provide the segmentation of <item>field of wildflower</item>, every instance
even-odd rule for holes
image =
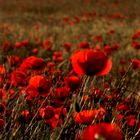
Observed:
[[[0,140],[140,140],[140,12],[139,8],[140,4],[140,0],[23,0],[0,0]]]

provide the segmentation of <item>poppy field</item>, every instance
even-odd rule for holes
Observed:
[[[0,0],[0,140],[140,140],[140,12],[139,10],[140,0],[129,0],[125,1],[117,0],[42,0],[6,0],[8,1]]]

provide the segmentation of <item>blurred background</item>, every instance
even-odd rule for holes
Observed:
[[[104,16],[104,15],[108,15],[114,13],[120,13],[125,16],[126,16],[129,21],[132,21],[136,19],[139,19],[140,15],[140,11],[139,8],[140,4],[140,0],[0,0],[0,22],[9,22],[13,23],[14,22],[23,23],[27,23],[29,22],[30,24],[36,20],[40,22],[46,22],[46,17],[49,15],[57,16],[57,18],[68,15],[68,16],[72,16],[79,13],[80,15],[82,12],[89,11],[94,11],[98,14]]]

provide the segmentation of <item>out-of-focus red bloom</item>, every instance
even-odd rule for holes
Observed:
[[[54,111],[54,116],[49,119],[46,120],[46,123],[53,128],[56,128],[57,126],[61,126],[63,121],[62,119],[62,115],[64,118],[66,115],[66,108],[62,107],[58,107],[60,108],[55,108]]]
[[[125,17],[122,13],[118,12],[116,13],[114,13],[108,16],[111,18],[116,19],[124,19]]]
[[[121,128],[123,124],[124,115],[120,114],[119,114],[117,118],[118,122],[118,124]]]
[[[64,16],[63,19],[63,23],[66,24],[69,22],[69,17],[68,16]]]
[[[70,77],[65,77],[64,79],[66,86],[70,88],[71,91],[76,91],[74,90],[78,89],[78,87],[79,87],[81,82],[79,77],[77,76],[68,76]]]
[[[41,29],[40,28],[40,26],[41,25],[38,24],[34,25],[34,28],[37,30]]]
[[[56,96],[58,100],[63,101],[68,97],[69,97],[69,93],[70,89],[69,88],[65,86],[66,87],[61,87],[56,89]]]
[[[73,17],[73,22],[75,23],[79,23],[80,21],[80,17],[76,16]]]
[[[3,78],[4,77],[0,76],[0,84],[3,82]]]
[[[51,39],[47,39],[43,41],[42,47],[46,49],[47,51],[51,51],[53,45],[51,41],[49,40]]]
[[[28,70],[42,71],[45,67],[45,63],[43,59],[41,58],[39,58],[32,56],[29,57],[23,60],[22,64],[20,65],[19,69],[24,71],[25,69],[25,71]]]
[[[88,43],[85,41],[84,41],[79,44],[79,48],[88,49],[89,49],[89,43]]]
[[[124,65],[127,64],[127,60],[123,58],[120,59],[120,64]]]
[[[23,71],[15,70],[17,71],[13,71],[11,74],[11,82],[14,86],[18,86],[16,85],[21,86],[22,86],[26,85],[27,81],[26,80],[27,76]]]
[[[2,51],[4,52],[8,51],[11,47],[11,43],[7,40],[3,42],[2,47]]]
[[[3,130],[5,126],[5,121],[2,119],[0,119],[0,132],[3,131]]]
[[[136,31],[132,36],[132,44],[131,42],[132,47],[138,50],[140,49],[140,42],[139,44],[138,40],[140,37],[140,29]]]
[[[109,73],[112,67],[112,61],[102,52],[96,50],[86,49],[87,50],[79,51],[75,52],[71,58],[72,65],[75,72],[80,75],[91,75],[89,76],[94,75],[101,76],[105,75]]]
[[[37,95],[42,96],[46,96],[50,90],[52,84],[51,83],[47,78],[41,75],[39,75],[31,77],[30,82],[29,80],[29,84],[27,88],[27,92],[32,96],[39,96]]]
[[[118,72],[120,76],[124,76],[126,73],[126,68],[124,67],[120,67],[118,71]]]
[[[133,48],[137,49],[138,51],[140,49],[140,45],[137,41],[133,40],[131,44]]]
[[[5,101],[6,101],[7,97],[7,91],[0,88],[0,100]]]
[[[54,109],[52,106],[46,106],[48,107],[41,108],[39,111],[39,115],[40,115],[42,119],[52,119],[50,118],[54,117],[55,114]]]
[[[118,44],[114,44],[111,46],[113,51],[117,51],[120,47],[120,45]]]
[[[21,59],[17,56],[8,56],[7,59],[10,66],[12,67],[18,64],[20,60]]]
[[[131,65],[132,69],[135,69],[133,70],[138,69],[140,68],[140,60],[136,59],[132,59],[132,64]]]
[[[59,51],[57,51],[55,52],[54,53],[52,57],[53,60],[57,62],[59,62],[63,61],[63,55],[62,57],[63,53]]]
[[[140,29],[138,29],[132,36],[133,41],[134,40],[138,38],[139,36],[140,38]]]
[[[104,46],[104,52],[106,55],[110,55],[112,53],[112,49],[109,45],[105,45],[107,46]]]
[[[125,118],[126,122],[128,126],[133,127],[136,123],[135,115],[130,115],[126,117]]]
[[[15,44],[15,48],[20,48],[25,46],[29,44],[29,40],[25,39],[27,40],[23,40],[19,42],[16,42]]]
[[[29,84],[26,90],[26,91],[28,94],[29,95],[32,97],[37,97],[39,94],[38,89],[37,91],[36,87],[30,85]]]
[[[123,104],[121,106],[120,104],[117,108],[118,111],[125,111],[129,109],[129,107],[127,105]]]
[[[10,90],[9,88],[9,95],[8,93],[9,97],[13,97],[14,95],[15,99],[17,97],[18,99],[19,95],[20,94],[16,94],[15,90],[11,88]]]
[[[0,65],[0,75],[2,75],[6,74],[6,70],[7,72],[5,65]]]
[[[94,49],[94,50],[99,51],[101,51],[101,47],[100,44],[97,44]]]
[[[69,52],[71,50],[72,44],[69,42],[65,42],[63,45],[67,52]]]
[[[122,140],[122,133],[120,129],[116,124],[104,123],[99,123],[101,124],[97,124],[90,126],[89,126],[83,131],[82,136],[82,140],[98,140],[102,139],[107,140]]]
[[[33,96],[27,95],[25,99],[25,102],[28,107],[31,107],[34,103],[35,99],[34,101],[34,97],[35,97],[37,96]],[[35,92],[36,92],[36,91],[35,90]],[[32,95],[32,94],[31,93],[31,95]]]
[[[88,95],[84,95],[83,98],[82,104],[83,103],[84,103],[88,101],[89,97]]]
[[[107,35],[111,35],[115,33],[115,30],[114,29],[110,29],[107,33]]]
[[[28,122],[30,115],[29,111],[28,110],[24,110],[23,112],[22,110],[21,116],[21,120],[25,122]]]
[[[103,108],[101,108],[97,110],[85,110],[81,111],[78,113],[74,113],[74,120],[76,123],[83,124],[90,124],[95,120],[93,119],[98,119],[99,120],[103,118],[105,111]]]
[[[28,45],[29,44],[29,40],[27,39],[21,41],[24,46]]]
[[[93,40],[95,41],[93,42],[102,42],[102,36],[100,34],[99,36],[95,36]]]
[[[108,82],[103,82],[102,84],[103,88],[109,88],[110,86]]]
[[[46,68],[45,68],[47,72],[54,72],[55,70],[55,65],[57,65],[53,62],[48,62]]]
[[[39,50],[37,49],[39,48],[35,48],[32,50],[33,54],[37,54]]]
[[[95,99],[96,97],[99,98],[103,95],[103,91],[97,88],[92,87],[91,90],[92,95]]]

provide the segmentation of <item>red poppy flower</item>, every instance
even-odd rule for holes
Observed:
[[[22,64],[21,64],[19,69],[22,70],[33,70],[40,71],[44,69],[45,67],[45,63],[43,59],[41,58],[39,58],[32,56],[29,57],[23,60]]]
[[[98,118],[96,119],[102,119],[104,115],[105,110],[102,108],[101,109],[95,110],[84,110],[78,113],[74,113],[74,120],[76,123],[83,124],[91,124],[96,117]]]
[[[75,23],[79,23],[80,22],[80,18],[78,16],[74,16],[73,19],[74,24]]]
[[[124,104],[122,104],[118,106],[117,109],[119,111],[126,111],[130,108],[126,105]]]
[[[95,36],[93,40],[95,41],[93,42],[102,42],[103,37],[100,35],[99,36]]]
[[[53,60],[57,62],[59,62],[63,61],[63,55],[62,57],[63,53],[61,51],[58,51],[54,52],[54,53],[52,57]]]
[[[69,17],[65,16],[63,18],[63,23],[66,24],[69,22]]]
[[[131,44],[133,48],[137,49],[138,51],[140,48],[140,43],[139,43],[135,40],[133,40]]]
[[[39,75],[31,77],[30,82],[29,80],[29,84],[27,88],[27,92],[32,96],[37,96],[38,95],[42,96],[46,96],[48,93],[51,87],[51,83],[48,79],[43,76]]]
[[[69,98],[69,93],[70,89],[69,88],[65,86],[66,87],[61,87],[56,89],[56,96],[60,101],[64,101],[68,96]]]
[[[27,39],[23,40],[21,42],[24,46],[29,44],[29,40]]]
[[[17,56],[9,56],[7,57],[9,65],[12,67],[18,64],[20,60],[21,59]]]
[[[109,14],[109,18],[118,19],[124,19],[125,17],[122,13],[116,12],[118,13],[114,13],[110,15]]]
[[[133,40],[138,38],[139,36],[140,38],[140,29],[138,29],[132,36],[132,38]]]
[[[0,75],[2,75],[6,74],[7,70],[5,66],[6,65],[0,65]]]
[[[105,75],[109,73],[112,67],[112,61],[102,52],[95,50],[88,49],[83,51],[78,51],[74,53],[74,54],[71,58],[72,65],[75,72],[80,75],[91,75],[89,76],[94,75],[101,76]]]
[[[64,79],[66,86],[70,88],[71,91],[73,91],[77,89],[80,85],[80,78],[77,76],[68,76],[70,77],[65,77]]]
[[[46,68],[44,69],[48,72],[54,72],[55,70],[55,63],[53,62],[48,62]]]
[[[52,106],[46,106],[48,107],[41,108],[39,111],[39,115],[40,115],[42,119],[49,119],[53,117],[54,117],[55,114],[54,109]]]
[[[120,47],[120,45],[118,44],[114,44],[111,46],[113,51],[117,51]]]
[[[131,42],[132,47],[138,50],[140,49],[140,44],[138,40],[140,37],[140,29],[136,31],[132,36],[132,44]]]
[[[46,49],[47,51],[51,51],[53,44],[50,39],[47,39],[43,41],[42,47]]]
[[[139,69],[140,67],[140,60],[136,59],[133,59],[132,62],[131,66],[133,70],[134,69],[135,71],[135,69]]]
[[[68,53],[71,49],[72,45],[70,42],[65,42],[63,45],[63,46]]]
[[[13,71],[11,74],[11,81],[14,86],[20,85],[21,86],[26,84],[26,74],[22,71],[15,70],[17,71]]]
[[[88,43],[85,41],[84,41],[79,44],[79,48],[88,49],[89,49],[89,43]]]
[[[107,46],[104,46],[104,52],[106,55],[110,55],[112,53],[112,49],[109,45],[105,45]]]
[[[7,91],[2,89],[1,87],[0,90],[0,100],[6,101],[7,99]]]
[[[62,107],[57,108],[53,109],[54,113],[54,115],[50,117],[50,118],[45,120],[46,124],[50,126],[52,128],[56,128],[58,125],[58,127],[62,126],[63,119],[61,118],[64,117],[65,117],[67,112],[66,113],[66,108]],[[48,114],[49,116],[49,113]]]
[[[9,51],[12,47],[10,42],[7,40],[6,40],[3,42],[1,48],[2,46],[2,51],[5,52]]]
[[[36,97],[40,94],[39,93],[36,87],[32,86],[33,85],[28,85],[27,89],[26,90],[26,91],[28,94],[29,95],[32,97]]]
[[[128,126],[132,127],[135,126],[136,122],[135,115],[130,115],[126,117],[125,118],[126,122]]]
[[[89,126],[83,131],[82,136],[82,140],[98,140],[102,139],[107,140],[122,140],[122,134],[120,128],[115,124],[103,123],[99,123],[101,124],[97,124],[90,126]]]
[[[39,51],[38,48],[33,48],[32,51],[32,53],[36,55]]]
[[[30,115],[28,110],[24,110],[23,112],[22,110],[21,117],[22,121],[28,122],[29,118]]]

